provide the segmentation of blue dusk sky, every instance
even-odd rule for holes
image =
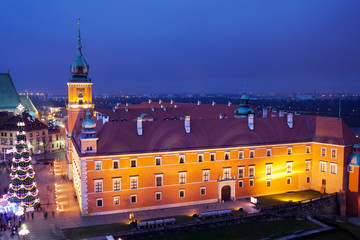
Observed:
[[[1,5],[0,24],[1,28],[0,43],[0,72],[10,71],[18,91],[44,92],[64,94],[68,91],[66,83],[70,76],[69,67],[76,55],[77,27],[77,19],[81,17],[81,27],[83,54],[90,67],[89,77],[93,80],[95,93],[181,93],[185,92],[202,93],[237,93],[243,90],[243,80],[247,79],[247,90],[255,92],[320,92],[360,92],[360,0],[218,0],[137,0],[93,1],[68,0],[54,1],[31,1],[3,1]]]

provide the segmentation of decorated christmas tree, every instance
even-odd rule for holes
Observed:
[[[21,205],[25,207],[30,207],[35,206],[39,204],[37,185],[35,181],[35,173],[31,164],[31,158],[29,153],[28,144],[26,139],[25,124],[22,119],[23,106],[20,104],[18,108],[19,112],[19,119],[17,125],[18,126],[17,139],[13,154],[14,154],[10,176],[11,180],[9,187],[9,192],[8,194],[10,203],[15,203]]]

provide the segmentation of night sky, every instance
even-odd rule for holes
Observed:
[[[48,1],[30,1],[5,1],[1,3],[0,24],[0,72],[10,71],[18,91],[22,92],[26,89],[33,92],[66,93],[67,87],[66,83],[70,76],[69,67],[76,55],[77,27],[77,18],[81,17],[81,26],[83,54],[90,67],[89,77],[93,80],[95,93],[181,93],[185,92],[202,93],[237,93],[243,90],[243,80],[247,80],[247,90],[254,92],[315,92],[360,92],[360,1],[356,0],[262,0],[250,1],[233,0],[151,0],[80,1],[76,0]]]

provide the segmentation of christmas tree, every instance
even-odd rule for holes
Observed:
[[[35,181],[35,173],[31,164],[31,158],[29,153],[28,144],[26,139],[25,124],[22,119],[22,114],[23,106],[20,104],[18,108],[20,112],[19,120],[17,124],[18,128],[16,144],[14,150],[14,156],[12,162],[12,166],[10,175],[11,181],[9,188],[9,192],[8,194],[10,203],[15,203],[21,205],[25,207],[30,207],[38,205],[40,203],[38,195],[37,185]]]

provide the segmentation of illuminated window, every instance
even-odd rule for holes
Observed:
[[[162,186],[163,184],[163,178],[162,174],[159,174],[155,175],[155,182],[156,186]]]
[[[271,149],[267,149],[266,152],[266,156],[269,157],[271,156]]]
[[[266,182],[266,186],[269,187],[271,186],[271,179],[267,179]]]
[[[119,160],[113,160],[113,169],[119,169]]]
[[[130,195],[131,204],[132,203],[136,203],[137,201],[137,195],[135,194],[134,194]]]
[[[97,198],[96,201],[96,206],[99,207],[103,207],[103,198]]]
[[[266,164],[266,175],[271,175],[272,173],[272,164]]]
[[[137,166],[137,160],[138,159],[134,158],[132,159],[131,160],[131,167],[134,168]]]
[[[113,178],[113,191],[119,191],[121,188],[121,178]]]
[[[103,179],[96,179],[98,180],[94,180],[95,192],[102,192],[103,190]]]
[[[180,164],[184,164],[185,162],[185,156],[184,155],[180,155],[179,158],[179,162]]]
[[[336,159],[337,157],[337,149],[331,149],[331,158],[332,158]]]
[[[203,154],[198,154],[198,162],[203,162]]]
[[[249,179],[249,186],[252,187],[254,186],[254,179]]]
[[[239,159],[243,159],[244,157],[244,152],[243,151],[239,151]]]
[[[241,188],[243,187],[243,180],[239,180],[239,186],[238,184],[239,188]]]
[[[161,164],[161,157],[156,157],[155,160],[155,164],[156,166],[160,166]]]
[[[287,149],[287,155],[292,155],[292,149],[293,148],[289,147]]]
[[[242,167],[239,167],[238,170],[238,178],[243,178],[244,176],[244,169],[246,168]]]
[[[229,167],[225,167],[227,168],[223,168],[223,179],[226,180],[231,178],[231,168]]]
[[[320,172],[326,172],[326,166],[327,168],[326,163],[326,162],[320,161]]]
[[[286,172],[288,173],[292,173],[292,162],[287,162],[286,165]]]
[[[202,181],[205,182],[209,181],[210,177],[210,170],[206,169],[207,170],[202,170],[203,175],[202,176]]]
[[[225,154],[225,158],[224,156],[225,160],[229,160],[231,158],[229,157],[230,155],[227,151]]]
[[[333,174],[337,174],[337,164],[335,163],[330,163],[330,173]]]
[[[138,176],[130,176],[130,188],[133,189],[137,189],[138,187]]]
[[[159,201],[160,200],[162,199],[162,195],[161,192],[156,192],[155,195],[155,200]]]
[[[311,160],[305,160],[305,171],[310,171],[311,169]]]
[[[255,166],[249,166],[249,172],[248,176],[250,177],[254,177],[255,175]]]
[[[95,170],[101,170],[102,168],[102,161],[95,161]]]
[[[118,196],[114,196],[113,199],[113,205],[120,205],[120,197]]]
[[[186,182],[186,172],[179,172],[179,184],[185,184]]]
[[[250,150],[249,156],[251,157],[249,158],[254,158],[255,156],[255,151],[254,150]]]
[[[326,147],[321,147],[321,155],[322,157],[326,157]]]
[[[287,180],[286,181],[289,186],[291,183],[291,177],[287,177]]]
[[[210,156],[210,161],[215,161],[215,153],[211,153]]]
[[[206,195],[206,187],[200,187],[200,195]]]
[[[179,197],[181,198],[185,197],[185,189],[180,189],[179,192]]]
[[[306,153],[311,153],[311,146],[306,146]]]

